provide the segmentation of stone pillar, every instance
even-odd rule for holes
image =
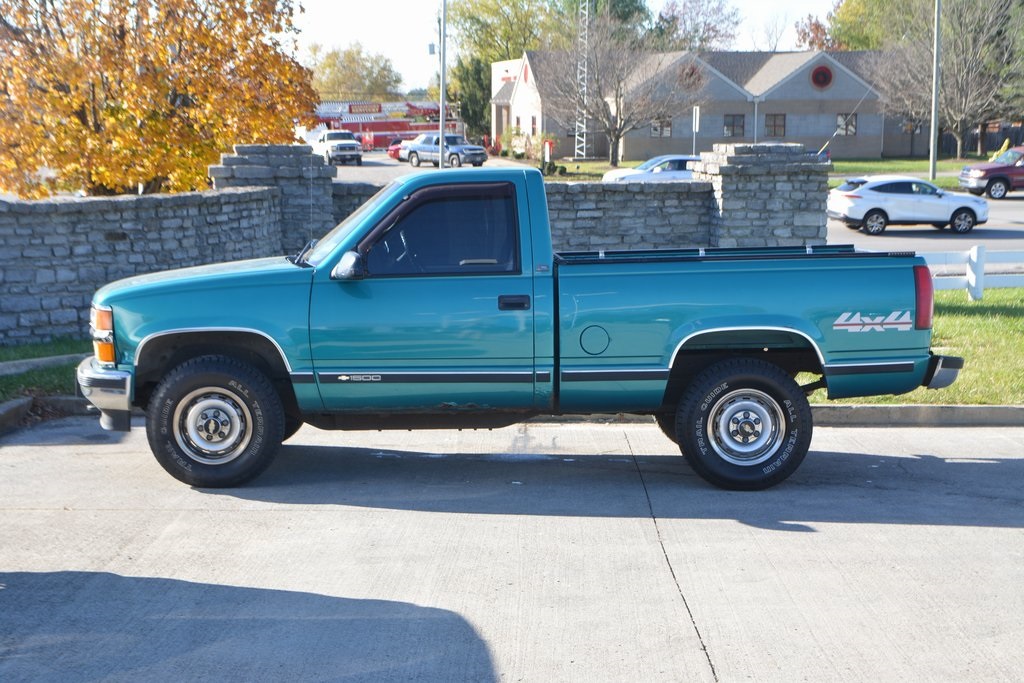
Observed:
[[[336,224],[332,216],[332,180],[336,174],[335,167],[325,165],[322,157],[313,154],[309,145],[234,145],[234,154],[222,154],[220,165],[209,166],[209,175],[213,180],[215,189],[255,186],[277,187],[280,191],[281,223],[282,242],[279,249],[282,254],[297,253],[311,238],[319,238]]]
[[[719,215],[713,217],[710,234],[711,247],[809,246],[825,244],[827,235],[826,214],[829,162],[821,162],[813,152],[809,152],[800,144],[765,143],[761,144],[715,144],[712,152],[701,153],[702,160],[695,165],[695,179],[712,182]]]

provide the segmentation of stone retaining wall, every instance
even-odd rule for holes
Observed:
[[[323,158],[312,154],[312,147],[305,145],[234,145],[232,154],[223,154],[219,165],[209,166],[209,173],[216,189],[256,186],[277,187],[280,191],[280,222],[281,236],[279,248],[281,254],[295,254],[312,238],[318,238],[337,223],[333,218],[332,179],[336,174],[335,167],[325,165]]]
[[[86,333],[90,294],[104,283],[135,274],[198,264],[297,252],[311,237],[320,237],[380,188],[371,184],[333,182],[336,171],[304,145],[239,145],[209,169],[216,191],[181,194],[0,202],[0,345]],[[824,244],[826,235],[827,163],[820,163],[800,145],[718,145],[698,163],[695,183],[551,183],[546,186],[555,249],[561,251],[631,250],[661,248],[782,246]]]
[[[102,284],[136,274],[202,264],[280,254],[280,192],[276,189],[248,188],[167,195],[123,196],[107,198],[64,197],[37,201],[0,201],[0,344],[7,345],[64,336],[82,336],[87,330],[91,296]]]

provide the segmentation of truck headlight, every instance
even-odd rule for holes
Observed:
[[[94,352],[97,360],[102,363],[114,364],[115,360],[113,322],[112,307],[93,304],[90,311],[90,330],[93,341]]]
[[[969,172],[969,177],[974,178],[983,178],[985,174],[984,170],[974,169]]]

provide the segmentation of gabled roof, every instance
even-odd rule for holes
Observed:
[[[545,74],[551,73],[557,67],[555,63],[559,56],[564,56],[564,53],[557,53],[542,51],[527,51],[525,54],[527,61],[532,70],[530,77],[540,93],[542,99],[547,99],[555,94],[547,85],[551,80],[545,78]]]
[[[791,78],[808,64],[822,56],[873,91],[872,80],[872,62],[876,53],[869,51],[839,52],[748,52],[711,51],[696,53],[677,52],[650,56],[649,60],[661,60],[663,68],[674,64],[688,55],[694,58],[739,91],[750,97],[761,97]],[[552,94],[546,84],[545,74],[555,67],[552,53],[537,51],[527,51],[525,57],[532,70],[530,75],[544,100]]]
[[[505,82],[491,100],[492,103],[500,105],[509,105],[511,102],[513,92],[515,88],[516,81],[510,80]]]
[[[780,53],[772,55],[762,66],[746,83],[742,84],[748,92],[755,96],[763,95],[787,79],[816,57],[816,53],[810,52],[797,52],[795,53]]]

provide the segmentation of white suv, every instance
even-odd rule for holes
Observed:
[[[320,134],[313,146],[314,153],[323,156],[326,164],[345,163],[352,161],[358,165],[362,165],[362,145],[352,132],[345,130],[329,130]]]
[[[829,193],[827,211],[828,217],[843,221],[850,229],[861,229],[868,234],[877,235],[883,233],[888,225],[905,224],[930,224],[939,230],[950,226],[954,233],[963,234],[988,221],[988,206],[985,200],[967,194],[946,192],[928,182],[915,177],[891,175],[878,175],[851,179]]]

